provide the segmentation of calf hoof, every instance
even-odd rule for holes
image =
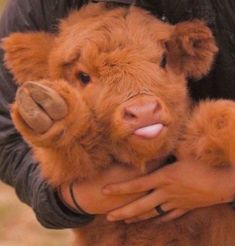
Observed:
[[[46,86],[36,82],[26,82],[17,92],[16,99],[16,103],[18,107],[19,112],[25,122],[31,129],[37,133],[44,133],[50,129],[53,124],[53,122],[61,119],[65,117],[68,112],[68,107],[64,100],[57,92],[50,88]]]

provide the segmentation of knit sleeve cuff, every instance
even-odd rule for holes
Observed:
[[[56,229],[75,228],[79,227],[86,224],[90,222],[94,219],[94,215],[85,215],[76,213],[67,207],[60,199],[57,192],[51,187],[46,183],[42,183],[36,201],[34,202],[36,206],[34,209],[35,213],[38,220],[44,227]]]

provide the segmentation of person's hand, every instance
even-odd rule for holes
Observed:
[[[217,204],[229,202],[234,199],[235,187],[235,172],[233,168],[218,168],[218,169],[206,166],[201,163],[195,163],[178,162],[165,167],[148,175],[125,182],[114,184],[114,182],[103,189],[104,194],[109,195],[124,195],[133,194],[141,192],[149,192],[148,194],[135,201],[130,203],[107,214],[107,219],[110,221],[123,220],[127,223],[136,222],[158,216],[159,223],[171,220],[181,216],[192,209],[209,206]],[[161,216],[158,215],[160,211]]]
[[[108,196],[103,194],[102,189],[104,186],[112,182],[117,182],[126,181],[134,178],[140,176],[140,173],[134,170],[123,165],[117,166],[117,165],[107,170],[106,170],[100,175],[91,180],[87,180],[79,182],[74,182],[73,188],[74,194],[75,199],[78,204],[82,210],[89,214],[105,214],[114,209],[118,208],[135,200],[140,197],[145,193],[142,192],[133,194]],[[65,184],[60,187],[60,191],[62,196],[62,200],[74,210],[78,210],[77,209],[71,197],[69,188],[69,184]]]

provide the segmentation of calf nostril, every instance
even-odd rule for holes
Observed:
[[[127,104],[129,105],[125,105],[122,110],[122,118],[126,121],[130,122],[131,123],[137,123],[152,122],[157,118],[159,113],[161,110],[161,105],[156,101],[149,101],[145,102],[141,101],[136,101],[138,102]]]
[[[161,111],[161,105],[159,103],[155,102],[152,107],[153,107],[152,113],[155,113],[159,111],[160,109]]]
[[[137,115],[135,115],[132,111],[127,108],[124,109],[124,113],[123,117],[124,119],[129,121],[134,120],[136,120],[138,118]]]

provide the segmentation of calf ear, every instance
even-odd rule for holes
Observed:
[[[218,51],[215,40],[211,31],[203,22],[198,20],[196,20],[189,22],[183,22],[176,25],[174,29],[173,33],[170,39],[167,43],[167,47],[169,52],[169,65],[173,68],[175,72],[180,73],[184,72],[186,77],[198,79],[207,74],[211,68],[216,55]]]
[[[48,77],[48,57],[52,48],[54,41],[54,36],[50,34],[43,32],[31,32],[29,33],[15,33],[6,38],[3,39],[1,45],[4,51],[4,61],[6,66],[12,73],[15,80],[20,84],[27,81],[38,80],[43,79]]]

